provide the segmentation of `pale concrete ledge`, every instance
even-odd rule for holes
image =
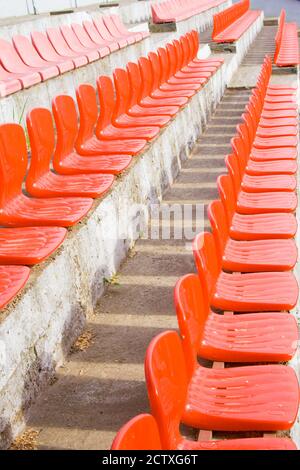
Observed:
[[[149,30],[153,33],[161,32],[176,31],[180,34],[184,34],[189,31],[193,29],[197,30],[199,33],[203,31],[212,26],[213,22],[213,15],[214,15],[224,10],[232,5],[232,0],[225,0],[224,2],[216,7],[208,9],[200,14],[191,17],[185,20],[180,21],[175,23],[167,23],[153,24],[151,20],[149,22]]]
[[[1,348],[0,373],[0,448],[6,448],[12,440],[24,427],[26,412],[42,387],[48,383],[56,367],[62,364],[72,344],[83,328],[87,317],[93,314],[93,309],[103,292],[105,281],[115,273],[136,238],[135,229],[143,216],[139,204],[145,206],[160,201],[164,190],[171,184],[181,167],[181,163],[188,157],[191,147],[199,137],[211,113],[219,102],[225,89],[227,69],[232,65],[228,59],[202,90],[187,104],[144,152],[135,159],[128,171],[118,178],[109,194],[101,200],[95,201],[93,210],[87,218],[70,231],[64,244],[49,260],[33,269],[28,285],[14,301],[0,313],[0,344]],[[117,238],[116,233],[125,234]]]

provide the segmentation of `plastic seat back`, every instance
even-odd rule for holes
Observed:
[[[36,181],[45,174],[49,172],[50,164],[54,152],[55,142],[55,136],[52,115],[48,109],[42,108],[35,108],[28,113],[26,121],[31,150],[31,155],[30,166],[26,180],[26,187],[29,193],[30,193]]]
[[[233,186],[232,180],[230,175],[220,175],[217,180],[217,185],[220,198],[224,206],[227,218],[227,221],[230,226],[231,221],[236,209],[236,197]]]
[[[141,414],[133,418],[122,427],[117,434],[111,446],[111,450],[162,450],[159,432],[155,418],[149,414]]]
[[[228,172],[232,179],[235,194],[236,194],[237,197],[240,190],[241,182],[241,178],[239,166],[237,158],[238,157],[234,154],[230,154],[225,157],[225,162]]]
[[[60,172],[61,163],[64,159],[64,158],[73,153],[78,132],[78,117],[75,102],[71,96],[63,95],[59,95],[54,98],[52,102],[52,108],[57,134],[57,138],[53,161],[53,166],[56,171]]]
[[[105,42],[104,40],[95,26],[96,25],[92,22],[86,20],[82,23],[85,30],[91,39],[95,44],[100,45],[100,46],[105,44]]]
[[[69,47],[74,51],[79,53],[83,53],[84,52],[84,48],[82,44],[79,40],[73,29],[70,26],[66,25],[62,25],[60,28],[62,35],[64,38]]]
[[[11,123],[9,124],[0,124],[0,176],[1,180],[0,195],[0,210],[11,200],[22,193],[22,183],[26,173],[28,160],[25,134],[23,128],[18,124]]]
[[[237,162],[240,176],[242,176],[244,173],[247,162],[248,159],[246,158],[244,144],[241,137],[239,135],[234,137],[231,140],[231,144],[233,152],[233,153],[237,158]]]
[[[205,302],[210,303],[211,296],[214,290],[217,279],[221,269],[221,259],[218,255],[214,238],[211,232],[201,232],[193,239],[193,254],[198,273],[203,289]]]
[[[13,36],[12,40],[15,48],[22,59],[27,65],[35,67],[39,67],[39,66],[43,67],[48,65],[40,56],[27,36],[19,35],[17,34]]]
[[[130,87],[130,107],[134,105],[137,102],[144,98],[142,91],[143,91],[141,74],[140,72],[140,68],[138,64],[133,62],[126,63],[128,64],[126,65],[129,79]]]
[[[47,61],[54,62],[62,60],[61,56],[59,56],[46,35],[44,33],[37,31],[33,31],[31,34],[32,42],[37,51],[42,58]]]
[[[198,275],[194,274],[187,274],[177,281],[174,291],[174,299],[178,323],[184,350],[187,349],[185,353],[186,357],[189,353],[190,346],[192,343],[197,353],[197,348],[200,344],[206,320],[210,311],[209,306]],[[189,369],[190,362],[187,362],[188,375],[191,375],[193,371],[193,360],[191,361],[192,369]]]
[[[138,62],[139,64],[142,81],[142,89],[141,94],[142,98],[147,97],[145,96],[150,96],[153,90],[152,70],[151,63],[149,59],[145,57],[141,57]]]
[[[240,137],[241,141],[241,152],[240,156],[242,157],[245,164],[246,166],[249,157],[252,146],[252,142],[250,142],[250,138],[247,126],[243,123],[237,125],[236,129],[237,129],[238,136]]]
[[[172,44],[173,46],[173,52],[175,56],[177,67],[176,65],[177,70],[179,70],[186,65],[184,56],[180,41],[176,39],[174,39]]]
[[[80,118],[78,135],[76,140],[75,147],[78,151],[85,142],[95,136],[95,129],[98,117],[97,97],[95,88],[90,84],[81,84],[76,90],[76,95],[79,112],[79,118]]]
[[[187,392],[188,378],[185,359],[181,341],[178,335],[175,331],[165,331],[153,339],[147,348],[145,360],[145,373],[147,389],[152,413],[156,420],[160,431],[161,441],[163,449],[176,449],[181,437],[179,431],[179,426],[185,403]]]
[[[5,40],[0,38],[0,59],[3,65],[7,71],[17,73],[26,73],[31,72],[31,69],[23,62],[15,49],[12,44]]]
[[[170,77],[171,76],[171,72],[169,60],[167,52],[165,48],[160,47],[157,51],[159,56],[161,71],[161,84],[165,83]]]
[[[170,66],[170,76],[174,76],[179,69],[178,66],[176,53],[175,48],[173,44],[168,43],[166,46],[167,54]]]
[[[115,41],[115,39],[111,34],[107,28],[103,20],[104,17],[101,15],[99,15],[95,17],[94,16],[93,21],[95,26],[102,38],[109,41]]]
[[[115,69],[113,74],[116,93],[116,104],[113,113],[113,120],[118,118],[121,114],[126,114],[129,108],[130,102],[130,84],[127,70],[122,69],[120,68]]]
[[[86,31],[82,25],[77,23],[72,23],[71,26],[71,28],[78,40],[84,47],[92,49],[95,48],[95,44],[93,42],[90,38]]]
[[[229,227],[224,206],[220,200],[213,200],[208,206],[207,212],[208,216],[211,226],[216,245],[218,256],[220,260],[223,255],[225,247],[229,237]]]
[[[60,56],[71,57],[73,57],[77,54],[71,50],[64,38],[61,32],[58,28],[47,28],[46,32],[49,39],[56,51]]]
[[[150,62],[152,74],[152,88],[151,93],[159,88],[161,84],[161,70],[160,61],[157,53],[153,52],[149,52],[148,57]]]
[[[100,134],[103,129],[111,124],[112,120],[113,111],[115,106],[115,96],[113,83],[110,77],[106,76],[100,76],[97,80],[97,87],[100,105],[100,113],[97,122],[95,131],[97,136],[100,136]]]

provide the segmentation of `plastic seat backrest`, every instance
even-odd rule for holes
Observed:
[[[169,65],[170,75],[171,77],[175,75],[176,74],[178,70],[177,63],[177,59],[174,46],[173,44],[168,43],[166,46],[167,56],[169,61]]]
[[[190,344],[194,344],[196,349],[200,344],[204,328],[210,309],[198,275],[194,274],[187,274],[178,280],[175,286],[174,293],[174,300],[179,328],[184,350],[187,348],[187,352],[184,354],[188,355],[189,353]],[[188,375],[193,374],[193,361],[192,364],[192,369],[189,371],[189,363],[187,362]]]
[[[220,200],[213,200],[208,206],[207,212],[208,216],[211,226],[213,235],[215,240],[217,252],[220,259],[223,255],[225,247],[227,243],[229,236],[229,227],[224,206]]]
[[[249,133],[247,127],[244,122],[240,124],[238,124],[236,128],[238,136],[241,138],[241,154],[246,166],[249,157],[252,146],[252,142],[250,142],[250,138]]]
[[[133,418],[122,427],[117,434],[111,446],[111,450],[162,450],[158,426],[154,417],[149,414],[141,414]]]
[[[31,150],[31,156],[30,165],[26,180],[26,188],[30,191],[34,186],[38,179],[49,172],[51,159],[53,155],[55,146],[55,135],[51,111],[45,108],[33,108],[28,114],[26,120]]]
[[[52,28],[47,28],[46,32],[49,39],[58,54],[62,56],[71,57],[76,55],[76,53],[71,50],[64,38],[60,30],[61,29],[50,27]]]
[[[86,48],[91,49],[95,48],[95,45],[82,25],[82,24],[77,23],[73,23],[72,22],[71,27],[73,31],[77,37],[80,43]]]
[[[112,123],[112,118],[113,112],[115,105],[115,96],[113,83],[110,77],[106,76],[99,76],[97,80],[97,87],[100,105],[100,113],[97,120],[95,132],[97,136],[100,136],[101,131]]]
[[[39,67],[47,66],[48,65],[41,57],[36,50],[31,42],[28,37],[18,34],[13,36],[13,43],[15,48],[20,56],[24,62],[28,65]]]
[[[90,21],[84,20],[83,23],[82,23],[85,30],[95,45],[104,45],[105,43],[104,39],[102,38],[94,23]]]
[[[243,113],[242,118],[244,123],[245,123],[248,133],[250,143],[252,144],[254,140],[256,132],[256,130],[254,127],[254,125],[252,117],[249,113]]]
[[[185,358],[181,340],[176,331],[165,331],[153,339],[147,348],[145,360],[145,373],[147,389],[152,413],[156,420],[160,431],[161,441],[163,449],[176,449],[181,438],[179,430],[180,421],[182,416],[186,399],[188,382],[188,377]]]
[[[138,64],[134,62],[130,62],[126,65],[129,80],[130,88],[130,103],[129,107],[133,106],[135,104],[145,97],[142,94],[143,89],[142,84],[142,80],[140,70],[140,68]]]
[[[225,162],[228,172],[232,178],[234,190],[237,197],[238,195],[240,190],[241,182],[241,177],[240,172],[239,165],[236,154],[230,154],[225,157]]]
[[[56,138],[56,145],[53,160],[53,166],[55,170],[59,172],[61,164],[65,157],[66,157],[74,152],[75,144],[78,133],[78,116],[75,102],[71,96],[65,95],[57,95],[52,102],[52,110],[57,133]]]
[[[56,51],[46,35],[44,33],[37,31],[33,31],[31,34],[32,42],[37,51],[42,58],[47,61],[54,61],[54,62],[62,60],[62,57],[58,55]]]
[[[130,95],[130,84],[127,70],[119,68],[116,68],[113,73],[114,82],[116,94],[116,104],[113,113],[113,120],[117,119],[117,118],[123,114],[126,114],[129,108],[131,96]]]
[[[186,64],[184,58],[184,56],[180,41],[176,39],[174,39],[172,44],[173,48],[173,53],[176,59],[176,68],[177,70],[181,70]]]
[[[161,67],[159,58],[157,53],[151,51],[148,55],[150,61],[152,73],[152,88],[151,92],[153,92],[159,88],[161,84]]]
[[[85,142],[95,136],[95,129],[98,117],[97,97],[95,88],[90,84],[82,84],[77,87],[76,91],[76,95],[79,112],[79,117],[80,119],[78,135],[76,140],[75,147],[78,151]]]
[[[99,33],[102,38],[110,42],[115,41],[115,38],[111,35],[106,26],[103,20],[103,16],[101,15],[99,15],[95,17],[94,16],[93,21],[95,26]]]
[[[0,175],[1,179],[0,200],[0,209],[4,208],[8,202],[22,193],[22,183],[26,173],[28,162],[26,140],[24,130],[19,124],[12,123],[8,124],[0,124]]]
[[[237,162],[239,167],[240,175],[243,175],[247,164],[248,156],[246,153],[245,149],[245,145],[240,135],[237,135],[231,139],[231,145],[233,152],[237,157]]]
[[[66,42],[71,49],[76,52],[81,53],[83,52],[84,48],[82,44],[79,40],[73,29],[68,25],[62,25],[60,28],[62,35],[64,38]]]
[[[161,69],[161,84],[165,83],[169,79],[171,75],[171,71],[170,64],[167,52],[165,48],[160,47],[157,51],[159,57]]]
[[[24,63],[11,43],[5,40],[0,38],[0,59],[3,65],[9,72],[20,73],[30,73],[31,69]]]
[[[193,239],[193,253],[195,262],[200,280],[203,287],[204,297],[205,301],[209,303],[214,290],[217,279],[221,269],[221,259],[218,255],[214,238],[211,232],[201,232]]]
[[[153,75],[152,70],[151,63],[149,59],[145,57],[141,57],[138,62],[139,63],[141,78],[142,89],[141,90],[141,97],[143,98],[151,95],[151,94],[153,90]]]
[[[228,175],[220,175],[217,180],[217,185],[219,194],[225,210],[227,218],[227,221],[230,226],[236,207],[236,196],[234,191],[233,184],[231,177],[227,174]]]

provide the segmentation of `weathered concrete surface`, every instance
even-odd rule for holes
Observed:
[[[135,230],[142,215],[140,205],[147,206],[161,199],[163,191],[171,184],[181,167],[182,161],[186,159],[192,146],[201,133],[211,113],[221,99],[225,86],[226,66],[225,64],[164,130],[142,155],[136,158],[130,169],[118,179],[109,195],[94,203],[94,209],[89,216],[72,230],[62,248],[47,262],[33,269],[30,281],[22,293],[0,315],[0,342],[5,352],[5,361],[1,362],[0,383],[0,447],[4,448],[24,425],[24,414],[39,391],[53,373],[56,366],[61,365],[71,345],[83,327],[86,316],[90,315],[103,291],[104,282],[115,273],[135,239],[140,236],[139,229]]]

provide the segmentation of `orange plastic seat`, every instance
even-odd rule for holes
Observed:
[[[51,62],[57,66],[61,74],[71,70],[75,68],[74,62],[68,57],[59,55],[56,51],[48,38],[44,33],[37,31],[33,31],[31,34],[32,43],[39,54],[46,62]]]
[[[174,44],[168,43],[166,45],[166,50],[168,55],[170,66],[171,75],[168,81],[169,84],[190,85],[195,85],[197,90],[201,88],[201,86],[205,84],[210,74],[208,76],[200,77],[196,74],[186,74],[180,70],[181,63],[180,63],[176,54],[176,49]]]
[[[251,272],[286,271],[293,269],[297,261],[297,248],[294,239],[271,239],[259,240],[239,241],[231,239],[229,235],[229,226],[225,210],[221,201],[216,200],[208,205],[208,215],[211,225],[213,234],[215,241],[218,254],[221,258],[222,270],[230,272]]]
[[[1,148],[0,167],[2,182],[2,187],[0,219],[1,224],[7,226],[64,226],[72,226],[83,218],[88,212],[92,206],[93,200],[89,198],[70,197],[66,198],[32,198],[28,197],[22,193],[22,183],[26,173],[28,159],[27,154],[26,141],[24,132],[21,126],[17,124],[2,124],[0,127],[0,144]]]
[[[297,222],[295,217],[293,214],[285,213],[276,213],[258,214],[246,215],[235,213],[236,203],[236,199],[231,178],[229,175],[221,175],[218,179],[217,184],[219,193],[226,212],[230,229],[229,232],[231,238],[237,240],[257,240],[275,238],[292,238],[295,236],[297,229]]]
[[[297,416],[299,400],[299,387],[296,375],[291,367],[280,365],[269,365],[247,366],[222,369],[213,369],[205,368],[198,364],[196,358],[198,344],[193,338],[188,337],[181,340],[175,331],[166,331],[153,339],[148,347],[145,362],[145,371],[148,394],[152,412],[157,421],[160,431],[163,448],[167,442],[166,433],[170,429],[176,430],[177,439],[180,439],[179,428],[179,420],[189,426],[200,429],[209,429],[227,431],[272,431],[291,428]],[[177,421],[178,425],[170,424],[170,418],[172,414]]]
[[[273,175],[268,174],[259,176],[255,175],[245,174],[242,181],[241,186],[242,190],[247,192],[251,192],[278,191],[296,191],[297,182],[294,175],[287,175],[277,174]]]
[[[221,257],[217,252],[214,238],[211,233],[205,232],[196,236],[193,243],[193,250],[195,261],[200,279],[204,282],[206,277],[210,276],[210,302],[213,307],[223,311],[246,312],[255,312],[282,311],[291,310],[296,305],[298,297],[298,284],[292,272],[274,272],[228,273],[221,270]]]
[[[98,117],[98,112],[96,92],[93,86],[89,84],[83,84],[76,89],[76,93],[80,116],[80,124],[77,138],[75,146],[78,153],[86,156],[118,154],[135,155],[139,153],[145,146],[147,142],[145,139],[129,138],[125,140],[123,137],[119,137],[114,134],[113,136],[107,136],[106,140],[103,139],[103,135],[99,133],[95,134]]]
[[[186,274],[176,284],[174,294],[176,310],[180,334],[183,339],[190,337],[194,340],[198,357],[213,361],[234,363],[249,362],[278,362],[290,360],[296,354],[298,333],[296,318],[286,313],[281,314],[268,312],[264,313],[235,315],[231,312],[224,315],[216,314],[210,309],[207,294],[207,286],[202,285],[199,277],[195,274]]]
[[[176,424],[167,431],[167,418],[162,429],[166,434],[167,440],[163,449],[161,441],[159,431],[155,418],[148,414],[140,414],[132,419],[119,430],[111,446],[111,450],[116,451],[120,450],[124,451],[131,450],[297,450],[296,446],[290,439],[284,438],[257,438],[202,441],[194,441],[183,438],[177,431],[178,425],[175,416],[171,416],[170,420]]]
[[[266,138],[275,137],[297,136],[298,134],[298,130],[297,126],[294,125],[290,126],[282,126],[276,127],[274,122],[273,127],[264,127],[258,126],[256,133],[258,137]]]
[[[0,264],[4,265],[8,264],[13,265],[32,265],[40,263],[51,255],[63,242],[67,233],[66,229],[62,227],[20,227],[16,228],[0,228]]]
[[[55,148],[55,133],[51,113],[48,109],[36,108],[27,113],[27,127],[30,141],[31,151],[31,157],[30,166],[26,180],[26,188],[29,194],[36,197],[79,196],[83,196],[95,198],[101,196],[107,192],[114,182],[114,175],[88,174],[65,175],[57,174],[50,170],[50,164]]]
[[[250,175],[292,175],[296,174],[298,166],[296,160],[279,160],[257,161],[249,160],[246,167],[246,172]]]
[[[298,123],[296,118],[294,117],[281,117],[267,118],[261,117],[259,123],[259,131],[261,132],[265,132],[265,129],[269,129],[274,127],[278,128],[277,129],[282,127],[287,128],[285,127],[290,127],[296,131],[294,132],[298,132]],[[286,132],[286,129],[283,129],[283,132]],[[293,134],[296,135],[298,134]]]
[[[4,308],[20,291],[24,287],[28,280],[30,272],[30,269],[26,266],[21,266],[7,265],[5,266],[0,266],[0,309]]]
[[[64,95],[60,95],[55,97],[52,103],[52,109],[57,131],[57,142],[53,159],[53,167],[58,174],[71,175],[86,173],[102,173],[119,174],[129,166],[132,160],[131,155],[115,154],[108,155],[103,154],[87,155],[80,155],[75,149],[75,145],[78,132],[78,118],[75,103],[72,97]]]

